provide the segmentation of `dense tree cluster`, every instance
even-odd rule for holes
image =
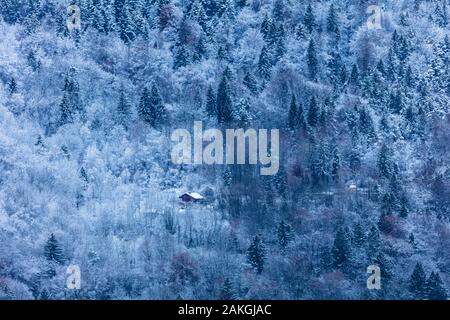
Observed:
[[[450,285],[450,168],[450,110],[450,3],[446,0],[384,1],[380,30],[367,28],[367,2],[354,0],[295,1],[279,0],[75,0],[81,11],[81,30],[67,30],[67,7],[57,0],[1,0],[0,9],[0,85],[0,299],[118,299],[123,298],[216,299],[361,299],[446,299]],[[280,169],[276,176],[261,176],[253,165],[178,166],[170,161],[171,130],[192,127],[195,120],[216,128],[280,128]],[[68,263],[81,265],[83,288],[75,292],[62,287]],[[205,194],[206,204],[181,206],[177,196],[188,189]],[[366,289],[368,265],[381,267],[382,290]]]

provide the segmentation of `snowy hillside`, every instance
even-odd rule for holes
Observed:
[[[317,1],[267,0],[1,0],[0,5],[0,299],[446,299],[450,289],[450,7],[449,0],[325,0]],[[172,161],[173,132],[178,129],[193,131],[195,121],[202,121],[204,128],[280,129],[279,169],[276,175],[260,175],[260,164],[177,164]],[[381,289],[369,290],[367,267],[375,265],[381,269]],[[67,284],[67,267],[80,267],[81,288],[73,290]],[[69,4],[80,10],[80,29],[68,29]],[[187,203],[178,198],[186,192],[197,192],[205,199]]]

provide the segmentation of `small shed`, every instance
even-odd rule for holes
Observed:
[[[204,198],[204,197],[198,193],[194,192],[187,192],[183,194],[179,197],[183,202],[199,202],[205,199]]]
[[[358,189],[357,185],[354,181],[350,181],[346,183],[347,187],[347,188],[349,192],[356,192]]]

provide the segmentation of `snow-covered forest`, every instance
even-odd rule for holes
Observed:
[[[446,299],[450,285],[450,0],[315,0],[0,0],[0,299]],[[195,120],[213,128],[276,128],[280,130],[280,168],[276,176],[262,176],[255,165],[175,165],[171,160],[171,133],[179,127],[191,130]],[[381,290],[367,289],[367,266],[381,267]],[[81,288],[73,290],[66,286],[68,265],[80,266]],[[79,6],[81,29],[67,27],[68,5]],[[382,10],[378,28],[368,28],[371,4]],[[185,192],[200,192],[205,201],[185,204],[178,197]]]

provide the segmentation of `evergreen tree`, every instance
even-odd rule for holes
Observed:
[[[63,98],[63,99],[60,105],[60,110],[61,116],[59,121],[59,125],[63,125],[68,123],[72,123],[73,121],[73,111],[71,107],[70,106],[70,102],[68,97],[64,95]]]
[[[328,114],[326,107],[324,105],[321,110],[319,114],[318,127],[325,131],[327,130]]]
[[[336,11],[333,4],[331,4],[328,12],[327,21],[327,26],[326,28],[328,32],[337,35],[339,34],[339,29],[337,16]]]
[[[138,108],[138,114],[141,120],[149,124],[154,127],[159,126],[165,120],[166,114],[165,107],[162,98],[156,85],[153,85],[150,92],[147,88],[145,88],[141,97],[140,102]]]
[[[408,241],[415,250],[416,248],[416,244],[414,234],[411,232],[409,236]]]
[[[40,12],[41,6],[41,1],[39,0],[28,0],[27,6],[26,8],[27,12],[24,21],[25,28],[27,33],[30,34],[34,33],[37,28],[39,24],[39,18],[38,16]]]
[[[247,5],[247,0],[236,0],[236,4],[238,8],[242,9],[243,8]]]
[[[403,194],[398,198],[399,206],[399,217],[404,218],[405,218],[408,216],[409,212],[409,203],[407,198],[405,194]]]
[[[408,66],[405,77],[405,83],[409,88],[413,88],[415,83],[415,78],[412,69],[410,65],[408,65]]]
[[[286,51],[286,48],[284,40],[284,31],[283,32],[283,36],[280,36],[276,41],[275,48],[275,52],[274,56],[275,60],[275,63],[279,61],[284,55]],[[283,30],[285,29],[281,29]]]
[[[386,67],[385,76],[389,81],[394,81],[396,77],[397,70],[396,65],[396,59],[394,56],[394,50],[391,48],[389,51],[387,59]]]
[[[266,15],[261,25],[260,30],[266,43],[270,43],[270,39],[272,35],[275,28],[273,21],[273,20]]]
[[[226,278],[223,284],[220,295],[220,299],[223,300],[233,300],[236,298],[235,295],[232,284],[229,278]]]
[[[353,235],[352,240],[353,244],[357,247],[359,247],[363,246],[366,240],[366,235],[363,228],[362,224],[359,222],[355,224],[353,228]]]
[[[376,138],[376,134],[372,118],[366,109],[365,107],[359,109],[359,132],[363,134],[367,137],[369,143],[370,142],[375,142],[377,137]]]
[[[446,66],[449,67],[450,67],[450,39],[449,35],[445,35],[444,39],[440,44],[440,45],[442,52],[442,57]]]
[[[392,230],[391,231],[391,226],[388,222],[387,226],[386,223],[385,219],[387,215],[388,216],[394,214],[396,209],[397,209],[397,201],[396,197],[394,193],[390,191],[387,191],[383,196],[382,200],[381,201],[381,212],[382,214],[380,218],[379,225],[381,231],[389,234]]]
[[[230,62],[229,46],[226,42],[225,44],[219,45],[219,47],[217,53],[217,58],[220,60],[224,60],[228,62]]]
[[[231,91],[229,83],[229,77],[226,70],[223,75],[217,91],[217,97],[216,101],[217,105],[217,112],[218,122],[222,124],[225,123],[229,123],[232,119],[233,109],[231,95]]]
[[[338,84],[343,86],[346,85],[348,78],[348,73],[346,68],[345,65],[342,65],[341,68],[338,81]]]
[[[30,51],[27,57],[27,61],[30,66],[32,67],[33,71],[35,71],[39,70],[41,66],[41,62],[37,59],[34,51]]]
[[[47,289],[44,288],[40,294],[39,299],[43,301],[46,301],[51,299],[51,297]]]
[[[174,62],[173,67],[175,70],[188,65],[188,58],[189,60],[188,54],[184,45],[185,44],[179,43],[175,46]]]
[[[339,171],[341,167],[341,163],[337,146],[334,146],[332,149],[331,171],[331,176],[334,182],[337,183],[339,182]]]
[[[349,81],[350,84],[356,88],[359,88],[360,84],[359,72],[358,68],[356,64],[353,64],[351,73]]]
[[[79,86],[75,78],[76,71],[72,67],[67,74],[65,80],[63,91],[63,97],[62,101],[60,105],[60,118],[59,125],[63,125],[74,121],[74,117],[77,113],[81,115],[85,111],[81,103],[79,96]]]
[[[319,119],[319,107],[314,96],[313,95],[310,101],[307,117],[307,122],[310,127],[316,127],[318,123]]]
[[[105,26],[106,22],[103,13],[104,4],[102,0],[92,0],[90,8],[91,12],[90,13],[92,16],[91,21],[92,25],[95,29],[101,33],[106,33],[107,30],[106,30]]]
[[[0,3],[0,8],[2,16],[5,22],[9,24],[14,24],[20,19],[21,7],[20,9],[21,3],[21,2],[14,0],[2,0],[2,3]]]
[[[277,230],[278,242],[282,250],[284,251],[293,237],[293,233],[292,226],[288,224],[283,220],[282,220],[279,225]]]
[[[178,42],[177,46],[190,44],[189,43],[193,40],[191,40],[192,34],[192,22],[188,20],[186,16],[184,16],[181,21],[178,28],[177,33],[178,31]]]
[[[324,142],[320,141],[320,143],[314,143],[313,145],[311,157],[310,162],[311,178],[313,187],[317,188],[321,187],[329,182],[330,174],[329,169],[328,144]]]
[[[172,12],[172,5],[171,0],[156,0],[157,2],[157,21],[159,28],[160,31],[162,31],[167,27],[170,25]]]
[[[274,20],[275,21],[283,23],[285,18],[285,7],[284,0],[275,0],[275,1],[272,12],[272,16]]]
[[[196,21],[203,29],[205,32],[207,28],[207,20],[208,18],[206,14],[204,6],[201,0],[195,0],[189,8],[188,13],[187,13],[189,17],[192,21]]]
[[[355,107],[347,111],[346,117],[348,126],[350,131],[350,136],[353,142],[355,142],[355,147],[358,141],[359,142],[360,135],[359,130],[359,119],[358,110],[356,106],[353,106]]]
[[[108,33],[114,32],[118,30],[118,28],[115,21],[114,2],[108,1],[109,0],[104,0],[102,7],[101,12],[103,19],[103,24],[104,22],[103,29],[105,34],[110,34]],[[144,27],[140,25],[140,23],[144,23],[144,17],[139,16],[140,20],[139,21],[138,30],[139,30],[143,31]],[[142,4],[140,1],[138,6],[137,4],[137,10],[140,15],[143,11]],[[144,26],[148,28],[147,24]]]
[[[256,95],[258,92],[258,85],[257,81],[253,75],[249,72],[248,71],[244,77],[243,82],[243,83],[253,95]]]
[[[375,225],[372,225],[371,229],[369,231],[367,238],[367,252],[369,257],[376,257],[379,252],[380,252],[382,248],[382,244],[380,236],[380,233],[378,229]]]
[[[232,20],[234,19],[236,14],[235,9],[235,5],[234,0],[223,0],[219,5],[218,16],[227,18],[228,20]]]
[[[11,94],[11,95],[16,93],[18,92],[17,88],[17,84],[14,78],[11,78],[8,84],[9,93]]]
[[[448,23],[448,19],[446,5],[446,0],[443,0],[442,3],[436,3],[436,5],[434,11],[433,21],[440,27],[445,27]]]
[[[138,107],[138,114],[141,120],[145,122],[150,123],[153,121],[152,117],[150,101],[150,92],[148,88],[144,88]]]
[[[374,259],[374,264],[379,266],[381,271],[381,275],[384,281],[388,281],[393,278],[394,274],[393,275],[394,270],[394,266],[392,264],[388,259],[383,252],[379,252],[378,256]]]
[[[114,19],[117,24],[121,19],[122,14],[124,6],[126,0],[114,0],[113,3],[113,9]],[[91,0],[87,0],[88,4]],[[91,8],[89,11],[93,11]],[[88,14],[89,14],[89,12],[85,13]]]
[[[89,181],[88,176],[84,167],[81,167],[80,172],[80,177],[82,180],[84,184],[88,184]]]
[[[223,73],[223,77],[227,77],[226,78],[230,84],[231,83],[233,82],[233,74],[230,68],[228,66],[224,69]]]
[[[287,184],[285,168],[284,166],[281,166],[277,174],[273,177],[273,181],[276,189],[277,190],[279,195],[283,197],[284,200],[286,196]]]
[[[206,99],[206,110],[207,114],[211,117],[216,117],[217,115],[217,110],[216,97],[213,89],[211,85],[209,85],[208,88]]]
[[[260,236],[256,235],[253,239],[253,240],[247,251],[247,260],[250,265],[255,269],[258,274],[262,273],[266,258],[266,251],[265,246]]]
[[[193,60],[196,61],[200,61],[204,58],[208,58],[208,54],[207,50],[205,37],[201,36],[195,47],[195,51],[193,56]]]
[[[357,146],[353,146],[350,152],[350,154],[348,158],[349,164],[350,169],[354,172],[353,173],[357,172],[361,167],[361,152]]]
[[[235,108],[233,108],[232,114],[232,118],[241,126],[245,126],[251,122],[252,118],[252,116],[250,110],[250,103],[248,99],[249,98],[241,98],[238,103],[237,103]]]
[[[115,121],[116,123],[125,127],[126,128],[128,127],[131,116],[131,107],[125,95],[124,89],[122,88],[120,92],[119,103],[118,103],[116,112]]]
[[[386,71],[383,60],[381,58],[377,64],[376,69],[377,72],[378,70],[379,74],[383,76],[384,78],[386,75]]]
[[[395,163],[392,159],[393,155],[391,150],[384,142],[381,147],[378,155],[377,166],[381,176],[390,179],[390,178],[394,178],[397,173],[397,167]]]
[[[421,263],[419,261],[416,265],[412,274],[409,281],[409,291],[418,299],[423,299],[426,297],[427,285],[427,281],[425,272]]]
[[[400,16],[400,24],[402,27],[406,27],[410,25],[408,19],[408,15],[404,14],[406,13],[401,13]]]
[[[57,263],[61,264],[63,263],[65,259],[63,255],[62,250],[59,243],[55,237],[53,233],[52,233],[46,243],[44,247],[44,256],[45,256],[47,260],[57,262]]]
[[[136,32],[137,28],[134,22],[133,15],[133,5],[132,0],[124,0],[123,5],[121,6],[117,5],[116,10],[120,7],[120,12],[118,16],[118,27],[120,38],[127,44],[135,40],[136,36]]]
[[[300,23],[299,23],[296,28],[295,35],[298,40],[302,40],[306,39],[307,36],[304,29],[305,29],[303,25]]]
[[[448,11],[447,6],[448,0],[443,0],[442,3],[442,10],[443,14],[442,16],[442,20],[444,27],[448,25],[449,21]],[[446,36],[448,36],[447,34]]]
[[[409,127],[411,133],[413,131],[412,127],[414,126],[415,120],[415,114],[414,110],[412,106],[408,106],[405,113],[405,120],[406,120]]]
[[[270,54],[266,46],[265,45],[262,49],[259,59],[257,69],[258,73],[261,77],[261,78],[265,80],[269,80],[270,78],[272,65],[271,64],[271,59]]]
[[[403,108],[403,100],[400,91],[396,91],[398,92],[392,93],[390,94],[390,98],[389,105],[390,111],[391,109],[393,113],[400,114]]]
[[[166,112],[163,100],[156,85],[153,85],[151,91],[151,100],[150,100],[153,112],[154,126],[160,124],[165,120],[166,116]]]
[[[341,57],[339,53],[331,52],[331,57],[327,64],[328,72],[331,83],[336,84],[340,77],[341,69],[343,66]]]
[[[445,91],[448,84],[448,74],[450,59],[450,43],[447,35],[444,40],[436,45],[433,46],[433,56],[428,70],[426,76],[429,86],[433,91],[440,92]]]
[[[222,175],[223,180],[225,185],[228,186],[230,186],[233,180],[232,172],[231,171],[228,165]]]
[[[410,53],[410,51],[408,43],[405,37],[401,36],[398,41],[398,51],[397,55],[399,59],[401,62],[405,61],[408,57]]]
[[[308,6],[306,10],[304,18],[303,23],[307,29],[309,33],[312,33],[313,31],[317,26],[315,15],[312,8],[311,4],[308,4]]]
[[[427,281],[427,295],[429,300],[447,300],[448,296],[442,280],[438,272],[431,272],[431,273]]]
[[[394,54],[397,56],[398,54],[399,36],[397,30],[394,30],[393,34],[392,32],[391,44],[391,48]]]
[[[313,81],[317,81],[318,66],[318,62],[316,48],[315,43],[313,39],[311,39],[307,50],[307,54],[306,56],[308,69],[309,79]]]
[[[293,93],[291,100],[291,102],[288,117],[288,127],[292,130],[293,130],[297,129],[298,125],[298,112],[296,100],[295,96]]]
[[[300,103],[298,103],[297,106],[297,117],[296,121],[297,127],[298,128],[303,131],[306,131],[307,126],[306,124],[305,113],[303,105]]]
[[[335,268],[341,268],[345,266],[349,262],[351,253],[351,242],[349,234],[348,228],[342,228],[337,231],[332,250],[332,254]]]

